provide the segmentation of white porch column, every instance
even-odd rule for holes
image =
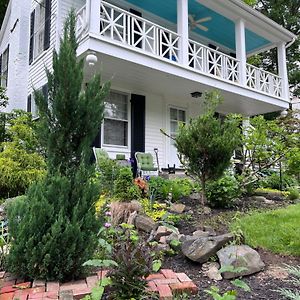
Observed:
[[[177,0],[177,32],[180,36],[179,49],[179,57],[180,63],[184,65],[184,66],[188,66],[188,54],[189,34],[188,13],[188,0]]]
[[[239,63],[240,83],[242,85],[246,85],[246,65],[247,61],[246,50],[245,27],[245,25],[244,20],[240,19],[236,21],[235,28],[236,49],[236,58],[239,60],[240,64]]]
[[[87,22],[89,22],[89,31],[93,33],[100,33],[100,10],[101,0],[87,0]]]
[[[289,100],[289,90],[288,75],[286,57],[286,50],[285,43],[283,42],[279,44],[278,45],[277,49],[278,57],[278,74],[282,79],[282,91],[283,89],[282,97],[288,100]]]

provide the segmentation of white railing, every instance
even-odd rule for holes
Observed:
[[[250,88],[278,97],[282,97],[283,93],[283,85],[282,78],[277,75],[271,73],[263,70],[252,65],[248,64],[247,63],[246,70],[246,85]]]
[[[105,39],[111,40],[133,48],[138,49],[145,53],[169,60],[171,62],[181,64],[183,63],[179,60],[181,48],[180,43],[181,36],[172,31],[111,4],[101,0],[101,5],[99,9],[100,14],[97,22],[99,27],[95,33],[100,35]],[[189,39],[188,46],[188,65],[186,66],[195,71],[241,85],[243,75],[240,71],[240,63],[237,59]],[[283,97],[283,80],[278,76],[248,64],[246,66],[246,87],[277,97]],[[87,20],[87,10],[85,5],[77,13],[76,33],[78,39],[81,39],[88,29],[88,23],[92,20]]]
[[[239,61],[232,57],[218,51],[214,50],[199,43],[191,40],[189,42],[189,66],[198,71],[205,73],[210,74],[216,77],[219,77],[225,80],[231,81],[236,83],[240,83],[239,68]]]
[[[86,9],[86,5],[84,5],[80,10],[79,9],[77,13],[76,26],[76,35],[78,39],[80,39],[85,31],[85,30],[87,27],[87,20]]]
[[[179,36],[178,34],[160,26],[128,12],[108,3],[101,1],[100,26],[100,35],[121,43],[127,45],[140,49],[145,52],[176,62],[179,60]]]

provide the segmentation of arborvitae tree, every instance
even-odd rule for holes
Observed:
[[[175,145],[178,151],[181,161],[187,170],[189,174],[198,179],[202,187],[202,202],[204,205],[206,201],[205,192],[206,184],[207,180],[217,179],[222,176],[224,172],[230,165],[230,160],[240,141],[239,119],[235,116],[227,116],[223,121],[215,117],[215,109],[221,100],[218,92],[214,91],[206,94],[205,112],[197,118],[191,120],[189,124],[180,126],[177,136],[175,138]]]
[[[99,194],[99,190],[93,178],[93,168],[90,162],[92,142],[96,136],[103,118],[104,100],[109,90],[109,83],[101,85],[100,75],[96,75],[87,85],[85,91],[82,90],[83,84],[83,60],[78,61],[76,54],[77,45],[75,33],[76,16],[72,11],[65,23],[64,34],[60,47],[59,53],[54,53],[53,62],[53,72],[47,70],[48,84],[48,99],[44,98],[40,93],[36,92],[35,97],[40,116],[38,133],[41,141],[44,145],[47,159],[47,175],[44,181],[34,185],[29,189],[26,201],[11,206],[9,210],[9,223],[11,236],[13,241],[8,259],[9,270],[24,277],[62,280],[66,280],[79,276],[82,271],[82,264],[92,255],[96,245],[96,237],[97,225],[94,204]]]

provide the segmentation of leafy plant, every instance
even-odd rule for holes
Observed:
[[[234,290],[225,292],[222,296],[220,293],[220,292],[219,288],[213,286],[209,289],[211,290],[205,290],[206,293],[212,296],[212,299],[217,300],[236,300],[237,294],[236,290],[235,292]]]
[[[151,199],[143,198],[145,199],[141,199],[140,202],[141,203],[145,214],[151,218],[155,221],[159,221],[163,219],[164,215],[166,215],[167,211],[166,208],[166,204],[164,204],[156,202],[153,203],[149,200]]]
[[[84,297],[83,300],[101,300],[103,296],[105,289],[107,286],[111,285],[111,279],[108,277],[101,279],[96,287],[92,288],[92,290],[91,294]]]
[[[225,174],[225,175],[215,181],[212,181],[207,184],[206,191],[206,195],[208,202],[211,207],[218,208],[230,208],[234,206],[236,200],[240,195],[240,189],[238,181],[233,176]]]
[[[278,173],[274,173],[271,175],[266,177],[262,180],[260,182],[261,187],[266,188],[270,188],[279,190],[283,189],[284,190],[288,190],[289,188],[297,185],[297,182],[293,177],[286,174],[283,174],[281,179],[280,180],[280,176]]]
[[[131,170],[129,167],[125,167],[120,169],[119,173],[114,183],[114,196],[117,200],[122,201],[137,200],[141,198],[141,192],[139,188],[133,182],[133,175]]]
[[[288,191],[288,198],[291,200],[295,200],[300,198],[300,194],[298,189],[296,188],[289,188]]]
[[[206,94],[205,108],[205,112],[197,118],[190,121],[190,123],[180,126],[177,134],[174,140],[182,163],[186,167],[187,173],[196,178],[201,185],[202,191],[202,203],[206,203],[206,181],[220,178],[225,170],[229,167],[233,152],[240,143],[240,136],[239,121],[237,117],[232,115],[227,117],[222,121],[214,116],[217,106],[221,101],[221,97],[218,92],[214,91]]]
[[[0,197],[8,198],[23,194],[31,184],[44,178],[46,171],[46,165],[43,156],[38,152],[39,148],[39,145],[35,131],[36,126],[32,120],[31,114],[20,111],[14,111],[8,120],[6,126],[6,142],[1,143],[4,149],[0,154]]]
[[[136,234],[128,226],[124,226],[120,232],[116,237],[112,254],[112,258],[119,266],[108,273],[112,280],[111,291],[113,299],[123,300],[134,299],[142,299],[145,297],[149,296],[146,291],[146,287],[147,283],[145,279],[152,272],[153,264],[153,258],[149,246],[144,242],[136,238]]]
[[[300,300],[300,291],[299,293],[300,285],[300,266],[292,266],[286,265],[285,269],[292,277],[292,279],[288,282],[290,282],[295,286],[295,290],[280,288],[277,290],[276,291],[282,296],[292,300]]]

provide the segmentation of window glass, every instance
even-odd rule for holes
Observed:
[[[9,55],[8,48],[3,52],[2,56],[1,69],[1,85],[4,89],[5,88],[7,87],[8,71],[8,65]]]
[[[103,131],[103,142],[105,145],[128,146],[128,100],[126,95],[119,93],[115,92],[111,92],[105,104],[104,120]]]
[[[34,51],[34,55],[35,57],[39,55],[44,49],[45,26],[45,0],[41,0],[39,5],[37,5],[36,13],[35,18],[35,36]]]

